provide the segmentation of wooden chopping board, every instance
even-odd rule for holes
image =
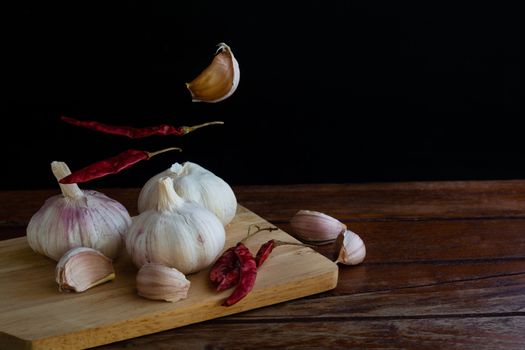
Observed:
[[[174,303],[147,300],[137,296],[135,288],[135,278],[137,270],[126,256],[121,257],[115,262],[116,279],[82,293],[60,293],[54,279],[55,261],[34,253],[28,245],[25,237],[0,242],[0,349],[74,349],[92,347],[174,328],[314,294],[335,288],[337,283],[338,269],[336,264],[309,248],[297,246],[282,246],[275,249],[259,271],[254,289],[248,296],[233,306],[225,307],[220,304],[231,293],[232,289],[218,293],[214,291],[207,278],[209,269],[188,276],[191,285],[187,299]],[[240,206],[234,219],[226,228],[227,235],[225,249],[233,245],[246,236],[248,226],[253,223],[267,228],[272,225],[246,208]],[[261,232],[249,239],[246,244],[254,254],[261,244],[272,238],[285,241],[298,242],[282,230],[269,232]]]

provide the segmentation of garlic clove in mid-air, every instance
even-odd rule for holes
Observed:
[[[333,242],[338,236],[338,235],[346,230],[346,226],[338,220],[330,216],[320,212],[307,210],[300,210],[294,215],[290,221],[292,232],[296,237],[303,241],[318,245],[327,244]]]
[[[93,287],[111,280],[115,279],[115,273],[111,260],[98,251],[90,248],[82,247],[78,247],[70,250],[60,259],[56,267],[55,275],[60,291],[68,291],[82,292]]]
[[[148,262],[157,263],[175,268],[185,274],[197,272],[211,265],[220,254],[225,244],[225,230],[220,220],[209,210],[195,202],[183,199],[175,192],[173,181],[169,176],[158,179],[156,189],[157,193],[156,198],[157,202],[155,207],[145,211],[135,217],[126,237],[126,248],[135,265],[140,268]]]
[[[348,265],[356,265],[362,262],[366,255],[366,248],[364,243],[360,236],[350,230],[346,230],[337,237],[336,244],[335,243],[337,256],[336,263],[342,263]]]
[[[175,302],[186,298],[191,282],[186,279],[185,275],[176,269],[159,264],[147,263],[140,268],[136,278],[136,283],[138,294],[145,298],[155,300],[163,300],[171,302]]]
[[[61,195],[50,197],[45,203],[31,218],[27,228],[27,237],[30,247],[36,252],[47,256],[57,261],[71,248],[83,246],[92,248],[99,251],[109,258],[116,258],[124,244],[123,237],[131,223],[131,219],[125,207],[118,202],[97,191],[81,190],[77,184],[59,184],[62,191]],[[65,162],[51,162],[52,171],[58,181],[71,173]]]
[[[187,200],[193,201],[203,206],[215,214],[225,226],[234,218],[237,208],[237,201],[234,193],[232,189],[225,181],[208,170],[195,163],[189,162],[182,163],[184,164],[175,163],[168,169],[154,176],[145,183],[139,195],[138,204],[139,213],[156,207],[158,200],[158,192],[157,190],[158,180],[163,177],[170,177],[173,181],[173,187],[178,195]]]
[[[186,86],[191,93],[193,102],[208,102],[212,103],[224,100],[232,95],[237,88],[240,78],[240,72],[239,65],[230,47],[224,43],[220,43],[212,63],[193,80],[190,83],[186,83]]]

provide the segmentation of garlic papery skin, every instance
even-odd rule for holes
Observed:
[[[98,251],[90,248],[82,247],[78,247],[70,250],[60,259],[56,267],[55,275],[60,291],[68,291],[82,292],[93,287],[111,280],[115,279],[115,272],[112,264],[112,260],[102,254]]]
[[[124,244],[123,238],[131,223],[131,219],[125,207],[118,202],[97,191],[79,189],[77,184],[60,185],[63,194],[50,197],[44,204],[32,217],[27,228],[27,237],[30,247],[36,252],[47,256],[57,261],[69,250],[76,247],[89,247],[99,251],[109,258],[116,258]],[[64,162],[52,162],[51,167],[54,174],[58,181],[71,173]]]
[[[184,274],[190,274],[201,270],[212,264],[220,254],[225,244],[225,230],[220,220],[210,211],[197,203],[183,199],[175,192],[172,179],[168,177],[162,177],[157,182],[157,203],[155,207],[145,211],[135,217],[126,238],[126,248],[135,265],[140,268],[147,263],[156,263],[175,268]]]
[[[219,43],[213,62],[193,80],[189,83],[185,83],[187,88],[191,94],[193,102],[207,102],[214,103],[224,100],[232,95],[237,88],[240,78],[240,72],[239,65],[230,47],[224,43]]]
[[[296,237],[303,241],[319,245],[333,242],[338,236],[338,235],[346,230],[346,226],[338,220],[330,216],[320,212],[307,210],[300,210],[294,215],[290,221],[292,232]]]
[[[136,286],[139,295],[145,298],[155,300],[163,300],[171,302],[175,302],[186,298],[191,284],[184,274],[174,268],[168,267],[164,265],[152,263],[147,263],[140,268],[136,278]]]
[[[158,200],[158,193],[156,187],[159,179],[163,177],[170,177],[173,181],[173,186],[178,195],[185,199],[193,201],[203,206],[215,214],[225,226],[234,218],[237,208],[237,201],[234,193],[232,189],[225,181],[208,170],[195,163],[190,162],[186,162],[182,164],[177,163],[173,164],[169,169],[154,176],[145,183],[140,193],[138,201],[138,207],[139,213],[156,207]]]
[[[336,252],[338,252],[338,256],[335,263],[342,263],[348,265],[356,265],[360,263],[365,259],[366,253],[366,248],[364,243],[362,239],[356,234],[350,230],[346,230],[338,236],[335,246],[336,246]]]

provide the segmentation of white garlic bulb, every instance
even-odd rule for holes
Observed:
[[[69,250],[76,247],[87,247],[95,249],[110,258],[116,258],[122,248],[124,235],[131,224],[131,219],[125,207],[118,202],[97,191],[87,190],[81,190],[76,183],[66,185],[60,184],[62,194],[50,197],[40,209],[32,217],[27,228],[27,237],[29,245],[34,251],[47,256],[57,261]],[[66,164],[62,162],[51,162],[51,168],[58,181],[71,173]]]
[[[175,302],[186,298],[191,284],[182,273],[176,269],[159,264],[147,263],[140,268],[136,278],[136,283],[138,294],[145,298],[155,300],[163,300],[171,302]]]
[[[339,235],[336,241],[336,252],[338,252],[336,263],[342,263],[348,265],[356,265],[362,262],[366,255],[366,248],[364,243],[362,239],[355,233],[349,230],[346,230]]]
[[[152,177],[143,187],[140,193],[138,201],[138,207],[139,213],[156,207],[158,200],[158,196],[156,188],[159,179],[166,176],[172,178],[174,188],[178,195],[185,199],[194,201],[208,209],[216,215],[225,226],[235,217],[237,206],[237,201],[234,193],[230,186],[223,180],[208,170],[195,163],[189,162],[182,163],[184,164],[175,163],[168,169]]]
[[[195,202],[183,199],[174,191],[172,178],[168,177],[161,177],[157,182],[157,203],[155,208],[147,210],[134,218],[126,239],[126,247],[135,265],[139,268],[149,262],[160,264],[175,268],[184,274],[188,274],[199,271],[210,265],[214,262],[221,252],[225,243],[225,231],[223,225],[213,213]]]

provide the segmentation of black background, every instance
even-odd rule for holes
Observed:
[[[523,140],[523,21],[517,7],[497,2],[471,5],[437,2],[412,3],[355,1],[250,2],[199,1],[129,2],[116,4],[85,2],[22,4],[4,10],[6,18],[2,54],[7,107],[2,119],[4,157],[1,188],[40,188],[57,186],[48,167],[52,160],[66,161],[73,170],[131,147],[151,151],[171,146],[181,146],[185,152],[161,155],[121,173],[91,182],[82,187],[141,186],[149,177],[167,168],[173,162],[191,160],[213,171],[232,184],[278,184],[316,182],[349,182],[525,178],[525,151]],[[242,68],[239,89],[228,100],[215,104],[192,103],[183,83],[191,80],[211,62],[217,42],[229,43]],[[137,140],[102,134],[61,123],[60,115],[115,124],[146,126],[162,123],[191,125],[213,120],[224,120],[226,125],[199,130],[184,137],[154,137]]]

